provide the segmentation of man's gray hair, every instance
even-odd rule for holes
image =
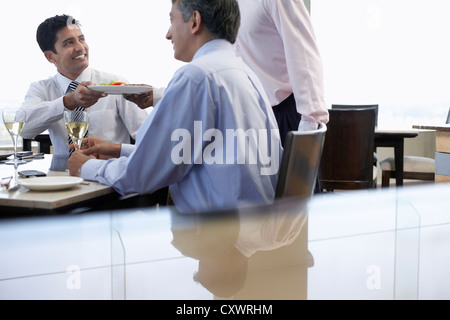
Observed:
[[[240,25],[240,15],[239,6],[236,0],[170,0],[174,4],[179,1],[179,8],[185,22],[187,22],[192,16],[194,11],[198,11],[202,17],[202,21],[205,27],[215,39],[225,39],[232,43],[235,43]]]

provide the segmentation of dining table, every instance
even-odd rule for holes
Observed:
[[[4,161],[0,161],[0,178],[13,177],[9,187],[2,187],[0,191],[0,219],[7,218],[48,215],[63,214],[73,214],[97,210],[107,209],[111,207],[121,208],[158,205],[162,200],[167,200],[166,190],[162,190],[150,195],[142,195],[133,194],[121,197],[112,187],[93,181],[86,181],[80,178],[78,183],[73,183],[67,169],[68,157],[49,154],[46,154],[42,157],[27,159],[27,163],[16,168],[12,165],[5,164]],[[30,170],[44,173],[46,177],[38,177],[22,178],[15,173],[17,169],[17,173]],[[34,179],[32,184],[28,183],[29,179]],[[42,186],[38,183],[42,180]]]
[[[436,132],[435,172],[435,182],[450,182],[450,124],[427,124],[425,125],[413,125],[413,128],[417,129],[426,130],[431,130]]]
[[[418,137],[419,131],[414,129],[375,129],[375,147],[386,147],[394,149],[394,154],[396,173],[396,187],[403,186],[403,180],[404,166],[403,162],[404,154],[404,140],[407,138],[413,138]]]

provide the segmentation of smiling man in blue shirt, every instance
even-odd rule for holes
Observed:
[[[189,212],[236,208],[240,206],[271,203],[274,198],[282,149],[277,124],[264,89],[255,74],[235,55],[232,44],[235,42],[240,22],[239,8],[235,0],[173,0],[170,14],[171,26],[166,36],[173,44],[175,58],[188,63],[177,71],[168,85],[162,98],[137,134],[136,145],[115,145],[96,138],[88,138],[89,148],[75,153],[69,161],[69,170],[74,176],[80,172],[84,179],[97,181],[114,187],[116,191],[124,195],[133,193],[148,194],[167,186],[178,211]]]

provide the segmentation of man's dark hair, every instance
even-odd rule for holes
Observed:
[[[232,43],[235,43],[240,25],[240,15],[239,6],[236,0],[179,0],[179,8],[182,14],[184,21],[186,22],[191,18],[194,11],[199,11],[206,29],[211,33],[214,38],[227,40]],[[172,0],[173,5],[177,0]]]
[[[47,19],[38,26],[36,38],[38,43],[40,47],[43,52],[51,50],[56,54],[55,45],[57,41],[57,32],[64,28],[75,25],[80,27],[79,22],[70,16],[66,15],[58,15]]]

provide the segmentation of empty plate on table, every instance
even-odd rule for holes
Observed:
[[[78,185],[83,182],[83,179],[78,177],[64,176],[48,176],[46,177],[42,177],[23,179],[20,180],[20,183],[22,186],[31,190],[40,191],[52,191],[69,189]]]
[[[95,86],[88,86],[89,89],[96,91],[114,95],[114,94],[118,95],[129,94],[140,94],[149,92],[153,90],[153,87],[146,86],[132,85],[99,85]]]
[[[9,151],[0,151],[0,160],[5,160],[10,156],[14,154],[13,152]]]

